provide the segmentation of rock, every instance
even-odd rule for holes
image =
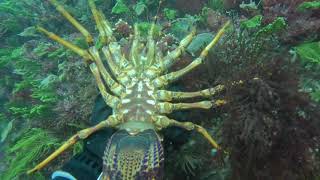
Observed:
[[[210,33],[201,33],[203,34],[198,34],[193,40],[187,48],[187,52],[188,52],[194,56],[197,52],[203,49],[207,44],[211,42],[214,36]]]

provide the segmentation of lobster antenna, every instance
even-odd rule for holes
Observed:
[[[165,0],[159,0],[158,6],[156,14],[154,18],[154,24],[156,24],[159,16],[159,11],[160,13],[161,6],[164,1]]]
[[[157,21],[159,18],[159,14],[161,7],[161,6],[164,1],[165,0],[159,0],[157,11],[156,15],[154,16],[154,20],[149,31],[149,37],[152,38],[153,36],[154,31]]]

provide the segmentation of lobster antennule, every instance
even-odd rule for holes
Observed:
[[[148,33],[148,37],[147,48],[148,46],[147,61],[146,66],[148,67],[152,65],[154,63],[155,57],[155,52],[156,48],[154,38],[153,36],[155,27],[156,26],[155,23],[152,23],[151,27]]]
[[[154,129],[149,129],[135,135],[131,135],[125,130],[120,130],[115,133],[110,139],[106,148],[104,157],[103,158],[103,170],[102,179],[115,180],[119,179],[128,180],[146,179],[147,180],[158,179],[162,179],[163,173],[163,163],[164,159],[163,150],[160,140]]]
[[[131,49],[130,55],[131,61],[132,61],[134,66],[136,67],[134,68],[138,68],[140,66],[139,49],[140,32],[139,31],[138,24],[135,24],[134,27],[134,35],[132,44]]]

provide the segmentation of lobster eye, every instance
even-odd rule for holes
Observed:
[[[126,179],[124,180],[147,179],[162,179],[163,169],[163,162],[164,158],[163,154],[163,150],[160,139],[154,130],[149,129],[135,135],[131,135],[125,130],[120,130],[115,133],[110,139],[106,148],[103,160],[104,167],[103,168],[103,174],[102,176],[106,179],[115,180]]]

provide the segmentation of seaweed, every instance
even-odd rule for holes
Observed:
[[[119,0],[95,1],[112,23],[121,17],[132,24],[136,22],[145,36],[156,13],[159,23],[156,33],[165,52],[178,45],[177,41],[184,37],[196,25],[200,34],[188,48],[189,53],[185,54],[173,69],[178,69],[192,61],[193,57],[198,55],[200,47],[204,46],[211,37],[209,31],[216,32],[223,22],[231,18],[234,25],[211,54],[206,64],[176,84],[188,90],[195,90],[222,83],[228,87],[227,91],[214,98],[227,98],[230,104],[221,109],[214,109],[210,112],[190,113],[187,119],[198,119],[230,153],[224,156],[212,150],[199,138],[195,142],[191,140],[180,144],[178,148],[168,142],[167,151],[168,171],[166,177],[173,179],[199,179],[203,180],[218,179],[319,179],[320,153],[315,151],[319,148],[319,125],[317,109],[320,101],[319,60],[319,16],[318,1],[290,0],[279,1],[275,0],[255,1],[227,0],[189,1],[181,0],[164,2],[157,14],[158,0],[139,0],[133,1]],[[60,143],[57,137],[65,139],[79,129],[87,127],[95,97],[98,93],[93,79],[86,69],[85,64],[70,52],[51,42],[36,32],[34,26],[41,24],[79,46],[86,48],[83,38],[54,11],[47,1],[35,0],[5,0],[0,2],[1,17],[0,38],[0,124],[2,145],[8,149],[8,159],[1,159],[9,168],[4,174],[6,179],[12,179],[15,172],[19,175],[36,161],[44,157]],[[88,28],[90,32],[95,32],[90,12],[86,0],[63,1],[66,8]],[[129,37],[133,33],[131,27],[123,21],[116,26],[118,33],[116,38]],[[82,144],[77,144],[69,156],[81,151]],[[42,175],[38,174],[31,178],[45,179],[52,169]],[[231,85],[234,81],[244,80],[244,84],[236,87]],[[38,142],[41,134],[49,143],[47,147],[44,141]],[[21,155],[31,151],[30,155],[24,159]],[[160,29],[172,35],[160,34]],[[35,148],[31,143],[41,143]],[[27,131],[31,127],[39,127]],[[0,171],[2,175],[3,164]]]
[[[313,9],[319,9],[320,7],[320,1],[314,1],[310,2],[304,2],[298,5],[297,9],[300,11],[303,11]]]
[[[305,92],[309,93],[313,101],[320,102],[320,81],[319,77],[320,63],[320,53],[319,55],[320,49],[319,42],[307,42],[294,47],[291,52],[295,55],[295,58],[297,55],[305,72],[302,76],[301,80],[301,89],[304,93]]]
[[[147,8],[147,6],[143,1],[139,1],[134,7],[134,9],[135,13],[139,16],[144,13]]]
[[[147,36],[148,32],[148,31],[150,28],[152,24],[153,23],[145,22],[139,22],[141,23],[137,23],[137,25],[142,36]],[[160,35],[161,30],[161,26],[157,25],[156,27],[155,25],[154,36],[157,37]]]
[[[273,22],[262,28],[257,32],[256,36],[268,35],[276,33],[276,32],[284,30],[286,28],[287,24],[284,19],[283,17],[277,17]]]
[[[127,21],[131,20],[129,21],[132,23],[140,22],[141,20],[144,21],[150,21],[153,13],[154,17],[156,13],[158,12],[154,10],[158,8],[155,7],[158,6],[158,2],[153,0],[140,0],[134,1],[116,0],[116,2],[112,8],[111,13],[114,15],[124,18]]]
[[[6,118],[4,114],[0,113],[0,125],[1,135],[0,133],[1,137],[0,135],[1,140],[0,138],[0,143],[4,142],[12,129],[13,125],[13,120],[9,121]]]
[[[255,16],[248,20],[241,22],[241,26],[242,28],[246,28],[247,29],[260,27],[262,22],[262,17],[264,16],[260,15],[256,15],[258,16]]]
[[[280,37],[282,42],[288,44],[296,45],[301,43],[307,40],[314,40],[318,38],[318,32],[320,28],[320,21],[317,15],[319,13],[319,9],[311,9],[303,11],[299,10],[298,6],[305,3],[308,4],[314,4],[310,2],[306,2],[303,0],[284,0],[280,1],[274,0],[265,0],[263,4],[263,15],[265,18],[265,22],[269,23],[279,16],[286,19],[288,25],[285,33]]]
[[[308,43],[304,43],[299,45],[295,47],[294,48],[297,53],[301,59],[302,61],[307,62],[318,64],[320,64],[320,42],[312,42]]]
[[[250,19],[245,21],[242,21],[240,25],[241,25],[241,28],[250,30],[251,29],[255,29],[259,28],[259,29],[253,36],[257,37],[262,36],[268,36],[268,35],[276,33],[285,29],[287,25],[283,17],[278,17],[272,22],[263,27],[261,27],[262,25],[262,15],[257,15]]]
[[[176,18],[177,14],[177,10],[174,9],[164,8],[163,11],[165,17],[169,20],[174,20]]]
[[[301,73],[306,74],[313,72],[313,76],[309,80],[317,81],[318,70],[314,67],[308,71],[302,68],[296,63],[291,62],[287,47],[281,44],[281,33],[286,32],[285,24],[282,18],[269,25],[263,21],[264,16],[255,16],[250,23],[234,28],[212,54],[206,68],[209,75],[208,80],[212,84],[222,83],[229,84],[225,96],[230,104],[225,107],[225,116],[222,125],[222,135],[221,142],[230,154],[228,162],[231,163],[230,170],[232,176],[228,179],[313,179],[319,176],[317,172],[319,168],[319,158],[313,159],[317,154],[319,131],[319,122],[317,118],[319,107],[305,93],[301,93],[300,84]],[[200,71],[187,81],[195,84],[198,76],[207,71]],[[235,86],[231,84],[240,80],[245,84]],[[271,33],[259,34],[266,30]],[[300,163],[294,162],[299,157]],[[297,132],[291,130],[297,128]],[[279,22],[280,26],[274,25]],[[309,148],[311,152],[305,150]]]
[[[223,128],[224,142],[226,147],[230,148],[233,173],[233,179],[267,179],[272,177],[272,179],[280,178],[287,179],[316,179],[318,166],[316,162],[320,159],[309,159],[315,157],[319,142],[317,142],[319,135],[319,107],[310,102],[306,95],[298,91],[299,78],[295,73],[295,69],[293,65],[286,66],[284,61],[278,60],[273,60],[263,66],[257,66],[249,71],[248,69],[240,76],[248,78],[248,74],[253,75],[258,78],[250,79],[242,86],[229,89],[228,96],[231,102],[228,108],[230,117],[226,119]]]
[[[35,161],[47,154],[53,149],[58,147],[60,144],[57,138],[53,136],[45,130],[37,128],[34,128],[27,131],[21,135],[19,139],[15,143],[15,144],[7,149],[7,161],[11,162],[7,169],[4,173],[2,177],[4,180],[8,180],[16,178],[21,178],[25,173],[25,171],[33,166]],[[45,177],[39,173],[38,173],[33,176],[35,177],[30,177],[32,180],[33,178],[40,179],[45,179]]]
[[[12,113],[18,117],[29,119],[43,117],[50,114],[50,110],[53,104],[56,102],[57,98],[53,90],[53,86],[48,84],[53,84],[53,81],[46,82],[46,78],[42,80],[39,75],[41,71],[42,65],[36,61],[26,57],[25,53],[26,51],[25,47],[21,47],[16,49],[11,53],[10,57],[5,57],[12,61],[14,65],[15,74],[21,76],[21,80],[16,83],[13,92],[16,96],[14,101],[10,102],[9,106]],[[33,103],[31,103],[27,100],[22,102],[20,96],[25,96],[28,100],[33,99]],[[34,51],[38,51],[37,47]],[[43,84],[46,83],[46,85]]]
[[[114,7],[113,7],[111,12],[115,14],[124,14],[129,12],[130,11],[128,6],[127,6],[123,0],[117,0],[117,1]]]

